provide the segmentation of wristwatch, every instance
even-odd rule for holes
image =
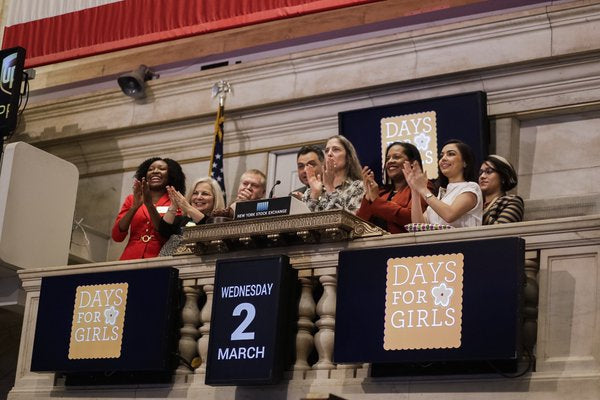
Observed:
[[[425,197],[426,202],[432,197],[434,197],[434,195],[430,192],[426,194]]]

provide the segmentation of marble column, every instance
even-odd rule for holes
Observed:
[[[305,371],[311,369],[307,361],[314,344],[313,332],[315,325],[314,320],[316,313],[316,308],[313,296],[313,281],[309,278],[300,278],[301,288],[301,293],[298,306],[298,311],[299,315],[298,322],[298,330],[296,338],[296,360],[292,370],[297,371]]]
[[[316,370],[330,370],[335,369],[335,365],[332,361],[334,343],[335,329],[336,295],[336,287],[337,281],[335,276],[325,275],[318,278],[323,286],[323,293],[317,305],[316,309],[319,319],[316,323],[318,330],[314,337],[315,345],[319,356],[319,360],[312,368]]]
[[[197,340],[199,336],[197,327],[199,322],[200,314],[198,307],[198,301],[199,291],[196,287],[185,286],[183,290],[185,297],[185,304],[182,311],[183,326],[180,330],[181,336],[179,343],[179,354],[182,359],[176,373],[181,374],[187,374],[191,372],[190,366],[193,359],[197,354]]]
[[[206,295],[206,302],[201,312],[200,317],[201,326],[199,327],[200,338],[198,342],[198,351],[200,358],[201,364],[196,370],[197,375],[206,373],[206,363],[208,351],[208,345],[210,330],[210,325],[212,310],[212,306],[214,287],[213,285],[204,285],[202,289]]]

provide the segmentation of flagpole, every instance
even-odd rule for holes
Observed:
[[[233,92],[230,83],[226,81],[221,80],[214,84],[211,90],[213,98],[217,96],[219,97],[219,104],[215,124],[213,145],[209,168],[209,175],[218,182],[223,192],[225,203],[226,201],[226,197],[223,166],[223,155],[224,131],[223,129],[224,123],[225,101],[228,93]]]

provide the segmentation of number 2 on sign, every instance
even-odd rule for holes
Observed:
[[[240,340],[253,340],[255,336],[255,332],[245,332],[245,330],[252,322],[254,318],[256,313],[255,308],[251,303],[240,303],[234,308],[232,315],[235,316],[240,316],[242,311],[246,311],[246,316],[244,319],[234,331],[231,335],[231,341]]]

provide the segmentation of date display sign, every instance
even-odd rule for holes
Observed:
[[[213,302],[205,384],[211,385],[223,385],[266,384],[277,383],[281,378],[287,358],[286,348],[291,349],[287,342],[293,335],[294,320],[291,316],[295,302],[296,273],[289,264],[289,260],[285,255],[276,257],[217,260],[216,267]]]

